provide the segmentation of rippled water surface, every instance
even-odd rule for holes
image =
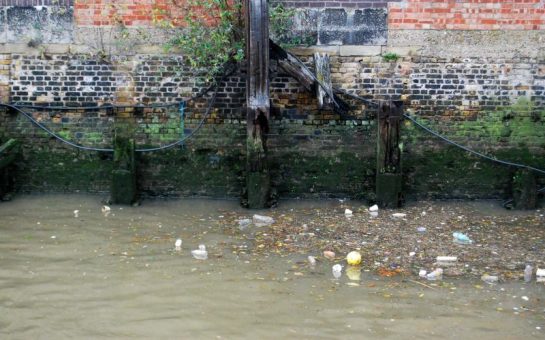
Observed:
[[[362,273],[361,280],[351,281],[346,275],[336,281],[331,274],[330,263],[319,262],[314,269],[305,264],[307,254],[255,256],[250,229],[242,232],[235,228],[226,228],[222,220],[233,214],[250,217],[252,213],[239,207],[237,202],[203,200],[146,201],[139,207],[113,206],[109,216],[102,215],[100,197],[79,195],[20,196],[0,204],[0,337],[5,339],[120,338],[225,338],[272,339],[393,338],[467,338],[496,339],[545,338],[545,285],[534,283],[530,284],[514,283],[489,286],[480,282],[455,280],[443,287],[401,278],[379,278],[368,272]],[[334,206],[336,202],[283,202],[278,209],[294,216],[310,206]],[[189,253],[201,243],[207,246],[210,255],[207,261],[194,260]],[[176,238],[183,238],[182,251],[176,251],[173,246]]]

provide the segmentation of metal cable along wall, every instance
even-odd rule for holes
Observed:
[[[39,110],[49,110],[70,111],[83,110],[87,111],[94,110],[135,108],[136,109],[177,107],[180,114],[180,119],[185,119],[185,109],[188,103],[203,97],[209,92],[213,90],[214,92],[202,117],[195,129],[175,142],[152,148],[136,149],[135,152],[151,152],[165,150],[182,144],[194,135],[201,129],[209,115],[214,105],[217,98],[218,88],[225,79],[234,73],[237,69],[236,65],[233,65],[232,69],[226,72],[209,86],[193,97],[176,102],[170,103],[161,103],[149,105],[117,105],[109,104],[97,106],[79,106],[75,107],[63,106],[45,106],[8,104],[0,103],[0,107],[11,109],[21,114],[42,130],[63,143],[78,149],[87,151],[108,152],[114,152],[113,148],[100,148],[83,146],[75,143],[64,138],[47,127],[38,121],[30,114],[22,109],[25,108]],[[185,126],[182,121],[180,126]]]
[[[487,160],[500,164],[508,166],[531,170],[540,174],[545,175],[545,170],[522,164],[501,160],[487,155],[469,148],[458,143],[442,135],[437,132],[432,130],[419,122],[413,117],[411,115],[404,113],[403,116],[425,131],[438,138],[454,146],[472,154]],[[372,101],[348,92],[348,91],[338,88],[334,88],[334,92],[346,95],[354,99],[365,103],[372,106],[378,106],[377,103]],[[545,193],[545,187],[544,187],[540,189],[539,188],[538,193]],[[504,203],[504,205],[508,204],[513,201],[511,200]]]
[[[99,148],[82,146],[68,140],[55,133],[32,117],[33,116],[21,108],[59,110],[91,110],[133,108],[143,109],[146,108],[165,108],[178,106],[180,112],[184,112],[188,102],[198,99],[213,89],[214,93],[210,99],[209,104],[202,118],[192,132],[175,142],[154,148],[136,149],[135,152],[151,152],[164,150],[181,144],[185,141],[190,138],[202,128],[216,100],[219,85],[229,76],[233,74],[237,69],[235,65],[233,69],[225,73],[221,78],[192,98],[173,103],[155,104],[145,106],[141,105],[112,105],[90,106],[75,107],[59,106],[45,106],[4,104],[0,103],[0,107],[8,108],[16,111],[20,113],[38,127],[57,139],[66,144],[79,149],[88,151],[113,152],[114,150],[110,148]],[[422,124],[409,114],[404,113],[404,117],[408,119],[422,129],[434,136],[454,146],[479,157],[503,165],[526,169],[545,175],[545,170],[522,164],[497,159],[469,148],[447,138]],[[343,89],[337,88],[333,88],[334,92],[342,94],[371,106],[378,106],[377,102],[362,97],[351,93]],[[545,192],[545,186],[537,191],[541,193]],[[179,115],[183,119],[184,115]]]

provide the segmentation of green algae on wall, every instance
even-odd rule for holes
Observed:
[[[478,157],[427,134],[410,122],[406,122],[402,130],[406,148],[404,156],[405,187],[409,196],[424,196],[444,198],[466,198],[509,197],[512,193],[511,186],[516,167],[503,165]],[[535,107],[531,101],[521,98],[513,105],[492,111],[481,112],[475,120],[449,121],[448,127],[440,126],[430,121],[421,122],[426,126],[461,144],[494,158],[524,165],[545,169],[545,111]],[[542,175],[538,183],[545,183]]]
[[[27,145],[23,146],[23,157],[17,163],[16,190],[26,192],[73,192],[77,191],[90,192],[105,192],[109,190],[112,165],[108,155],[95,152],[82,152],[44,147],[39,149]]]

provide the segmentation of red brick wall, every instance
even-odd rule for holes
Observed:
[[[435,29],[440,30],[444,29],[461,30],[545,30],[545,0],[514,0],[510,1],[492,0],[408,0],[398,3],[389,3],[389,29]]]
[[[74,9],[74,14],[76,25],[81,26],[97,26],[121,24],[128,26],[145,26],[153,23],[154,16],[161,18],[161,14],[164,11],[172,12],[172,8],[169,8],[170,0],[75,0]]]
[[[332,0],[271,0],[272,3],[282,3],[286,5],[291,7],[308,8],[383,8],[387,6],[389,2],[396,2],[401,0]]]

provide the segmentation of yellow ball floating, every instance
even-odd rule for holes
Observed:
[[[348,253],[346,257],[347,263],[350,265],[359,265],[361,262],[362,258],[360,253],[356,251],[351,251],[353,252]]]

